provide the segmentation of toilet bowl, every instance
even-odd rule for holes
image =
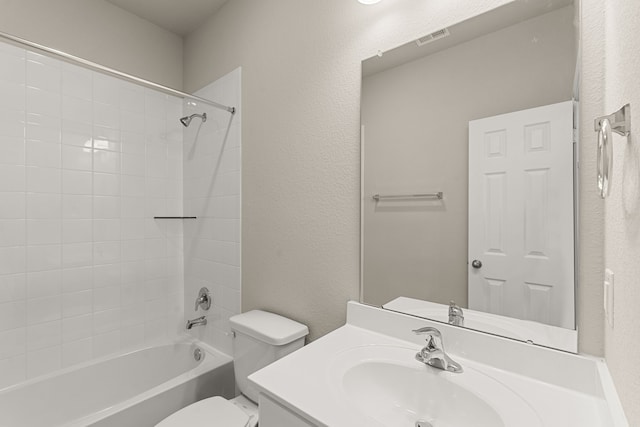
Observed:
[[[258,310],[253,310],[230,318],[230,323],[234,336],[233,341],[234,371],[237,385],[242,395],[230,400],[217,396],[205,399],[192,404],[174,413],[159,423],[155,427],[255,427],[258,422],[258,391],[248,381],[249,375],[303,346],[308,330],[307,326],[276,314]]]

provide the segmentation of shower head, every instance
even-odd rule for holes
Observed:
[[[202,119],[202,122],[206,122],[207,118],[207,113],[202,113],[204,114],[193,114],[189,116],[182,117],[180,120],[183,126],[188,127],[193,118],[197,117]]]

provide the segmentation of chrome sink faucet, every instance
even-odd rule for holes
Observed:
[[[425,327],[418,329],[412,331],[419,335],[426,335],[427,345],[419,352],[415,356],[417,360],[435,368],[455,373],[461,373],[463,370],[460,364],[452,360],[445,352],[441,334],[438,329],[431,327]]]
[[[454,301],[450,301],[449,309],[448,314],[448,323],[457,326],[464,326],[464,314],[462,308],[456,305]]]
[[[189,320],[187,320],[186,325],[186,329],[189,330],[193,328],[193,326],[203,325],[201,326],[203,326],[207,324],[207,320],[204,315],[200,317],[195,319]]]

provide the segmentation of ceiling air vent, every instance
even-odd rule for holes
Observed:
[[[426,36],[420,38],[416,40],[416,43],[419,47],[450,35],[449,30],[445,28],[440,30],[439,30],[432,33]]]

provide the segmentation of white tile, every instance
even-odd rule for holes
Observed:
[[[120,197],[108,196],[95,196],[93,199],[93,205],[94,219],[115,219],[120,218]],[[101,239],[96,238],[97,241]],[[119,229],[118,232],[119,235]]]
[[[145,219],[121,219],[121,236],[123,240],[136,240],[145,238]]]
[[[145,203],[143,198],[139,197],[121,197],[121,218],[136,218],[140,219],[144,218],[145,214]],[[0,201],[2,197],[0,194]]]
[[[26,251],[24,246],[17,247],[0,248],[0,275],[4,275],[20,273],[24,273],[26,268]]]
[[[122,262],[145,260],[145,240],[127,240],[121,242],[122,258]]]
[[[87,267],[83,267],[64,269],[62,270],[63,284],[62,288],[63,292],[76,292],[93,288],[93,268],[89,266]]]
[[[145,321],[149,322],[167,316],[168,312],[167,301],[165,297],[157,298],[145,302]]]
[[[0,220],[0,247],[9,246],[24,246],[26,242],[26,225],[24,220],[17,220]]]
[[[60,295],[53,296],[40,298],[35,298],[27,300],[27,325],[33,325],[45,322],[52,322],[61,318],[61,312],[62,308]]]
[[[8,359],[0,360],[0,389],[24,381],[26,378],[26,355],[20,355]]]
[[[145,287],[134,283],[132,284],[123,285],[121,289],[121,305],[137,312],[137,314],[131,313],[127,310],[128,315],[134,317],[135,323],[140,323],[144,322],[144,311],[142,308],[145,301]]]
[[[94,101],[115,106],[119,106],[119,89],[120,83],[118,79],[95,72],[93,74],[93,97]]]
[[[23,300],[19,301],[9,302],[0,304],[0,331],[4,331],[19,328],[25,325],[26,315],[26,302]]]
[[[67,120],[63,119],[62,124],[61,138],[63,144],[88,148],[93,148],[92,131],[92,125],[84,123],[79,123],[75,121]]]
[[[120,126],[123,131],[137,133],[144,133],[145,129],[145,117],[143,113],[138,113],[124,110],[120,110]]]
[[[62,69],[62,91],[64,95],[71,96],[88,100],[92,100],[92,72],[88,70],[78,66],[70,64],[63,64]]]
[[[92,336],[92,314],[89,314],[70,318],[64,318],[62,321],[62,341],[65,343],[78,340],[89,338]]]
[[[24,59],[26,55],[25,49],[12,45],[8,43],[0,43],[0,52],[4,55],[11,55]]]
[[[93,290],[94,304],[94,311],[101,311],[114,309],[119,308],[120,302],[120,294],[121,290],[119,286],[113,286],[109,287],[97,288]]]
[[[130,112],[144,113],[145,107],[145,101],[144,88],[134,84],[126,82],[122,82],[119,89],[120,91],[120,109]]]
[[[88,124],[92,124],[92,103],[88,100],[75,97],[63,96],[62,99],[62,118],[68,120]]]
[[[11,330],[0,332],[0,359],[4,359],[26,353],[27,349],[27,331],[26,327],[22,326],[21,327]]]
[[[119,175],[104,173],[93,173],[93,195],[114,196],[118,196],[120,193],[120,177]]]
[[[122,263],[121,268],[122,266],[121,273],[123,287],[125,285],[141,285],[145,278],[145,263],[142,261],[137,261],[135,262],[126,262]],[[131,304],[134,302],[130,302]]]
[[[117,240],[113,242],[95,242],[93,246],[93,251],[94,265],[107,264],[111,264],[120,261],[120,244]]]
[[[99,219],[94,220],[93,229],[93,240],[97,242],[116,241],[121,241],[120,232],[120,219]]]
[[[120,152],[121,150],[120,135],[120,130],[101,126],[93,126],[93,147],[94,149],[115,151]]]
[[[36,246],[28,246],[26,254],[27,256],[27,270],[30,272],[59,269],[61,265],[62,253],[62,245],[38,245]]]
[[[139,156],[145,156],[146,150],[145,135],[143,134],[124,131],[121,134],[121,152],[124,153]]]
[[[62,178],[60,169],[33,167],[27,167],[27,192],[50,193],[60,193],[62,189],[62,183],[61,185]]]
[[[25,178],[25,167],[18,165],[10,165],[0,164],[0,191],[5,192],[20,192],[25,191],[26,187]]]
[[[34,166],[48,168],[61,168],[61,145],[58,143],[53,143],[31,140],[26,141],[26,166]]]
[[[93,186],[93,175],[91,172],[70,170],[62,170],[62,191],[64,194],[87,195],[91,195]]]
[[[165,119],[165,107],[166,95],[159,92],[154,91],[150,89],[145,89],[145,115]]]
[[[36,113],[29,111],[26,117],[27,120],[25,132],[26,139],[31,140],[60,144],[61,140],[62,127],[60,119],[57,117],[52,117]]]
[[[93,342],[92,338],[87,338],[87,339],[64,343],[62,346],[62,367],[67,367],[91,360],[93,353]]]
[[[93,168],[94,172],[114,173],[120,173],[120,153],[112,151],[102,150],[94,150],[93,157]]]
[[[27,273],[27,296],[31,299],[35,298],[55,296],[60,294],[62,289],[62,274],[61,270],[51,270],[47,271]]]
[[[161,317],[145,323],[145,342],[149,344],[159,343],[165,341],[167,336],[167,317]]]
[[[118,307],[117,309],[95,312],[93,315],[93,333],[96,335],[103,334],[114,331],[120,329],[121,317],[120,310]]]
[[[94,336],[93,343],[94,357],[99,357],[107,355],[116,352],[120,349],[120,330],[114,331],[104,334]]]
[[[57,345],[57,346],[46,348],[41,350],[28,353],[27,358],[27,370],[28,378],[32,378],[47,374],[60,369],[62,365],[61,360],[61,346]]]
[[[87,266],[91,265],[93,260],[92,255],[92,250],[93,244],[89,242],[85,243],[64,244],[62,247],[62,264],[65,269],[70,268]]]
[[[122,161],[121,166],[122,170],[122,174],[127,175],[131,175],[145,177],[145,168],[146,166],[145,157],[140,155],[126,154],[122,154]]]
[[[120,286],[121,280],[121,265],[118,263],[113,264],[97,265],[93,267],[93,284],[94,288],[109,287],[115,287]]]
[[[144,324],[137,324],[124,329],[122,329],[120,333],[121,344],[121,348],[128,348],[135,347],[141,345],[144,341]]]
[[[167,254],[166,239],[145,239],[145,258],[148,259],[166,258]]]
[[[121,195],[128,197],[132,197],[143,198],[145,195],[145,178],[138,176],[130,176],[126,175],[122,177],[122,186]]]
[[[2,137],[0,140],[0,163],[20,166],[25,164],[25,143],[23,137]]]
[[[29,112],[46,116],[60,118],[62,113],[61,104],[61,95],[58,93],[47,91],[32,87],[27,87],[26,92],[26,107]]]
[[[89,195],[68,195],[66,194],[62,196],[63,209],[62,212],[63,218],[76,219],[91,219],[93,215],[93,198]]]
[[[0,99],[0,109],[5,110],[18,110],[23,111],[26,109],[25,98],[26,89],[24,84],[4,81],[0,81],[0,91],[3,95]]]
[[[22,300],[26,298],[26,274],[17,274],[15,275],[8,275],[0,276],[0,303],[11,302]]]
[[[64,318],[75,317],[91,313],[93,308],[93,290],[80,291],[82,292],[67,293],[62,296],[62,315]]]
[[[25,58],[14,55],[0,52],[0,80],[13,83],[24,84],[26,79],[25,72]]]
[[[26,197],[27,209],[27,219],[52,219],[61,218],[62,208],[62,196],[59,194],[35,193],[27,193]]]
[[[60,220],[26,220],[27,238],[27,245],[60,244],[62,239],[62,225]]]
[[[63,145],[62,148],[62,167],[68,169],[90,171],[92,170],[93,157],[91,148],[77,146]]]
[[[25,210],[26,198],[25,193],[4,193],[0,192],[0,219],[24,219],[25,215]]]
[[[59,63],[51,63],[48,61],[41,61],[40,58],[28,58],[26,65],[26,82],[28,87],[36,88],[46,91],[57,93],[61,92],[61,80],[62,76],[61,71],[61,67]]]
[[[73,219],[75,220],[62,220],[62,241],[64,244],[90,242],[93,240],[93,221],[89,219],[80,220]]]
[[[60,320],[32,325],[27,327],[27,347],[29,351],[32,351],[60,344],[62,342],[61,338],[62,334],[62,326]]]
[[[118,107],[113,105],[105,104],[97,102],[93,102],[93,123],[98,126],[101,126],[114,129],[120,129],[120,111]]]

